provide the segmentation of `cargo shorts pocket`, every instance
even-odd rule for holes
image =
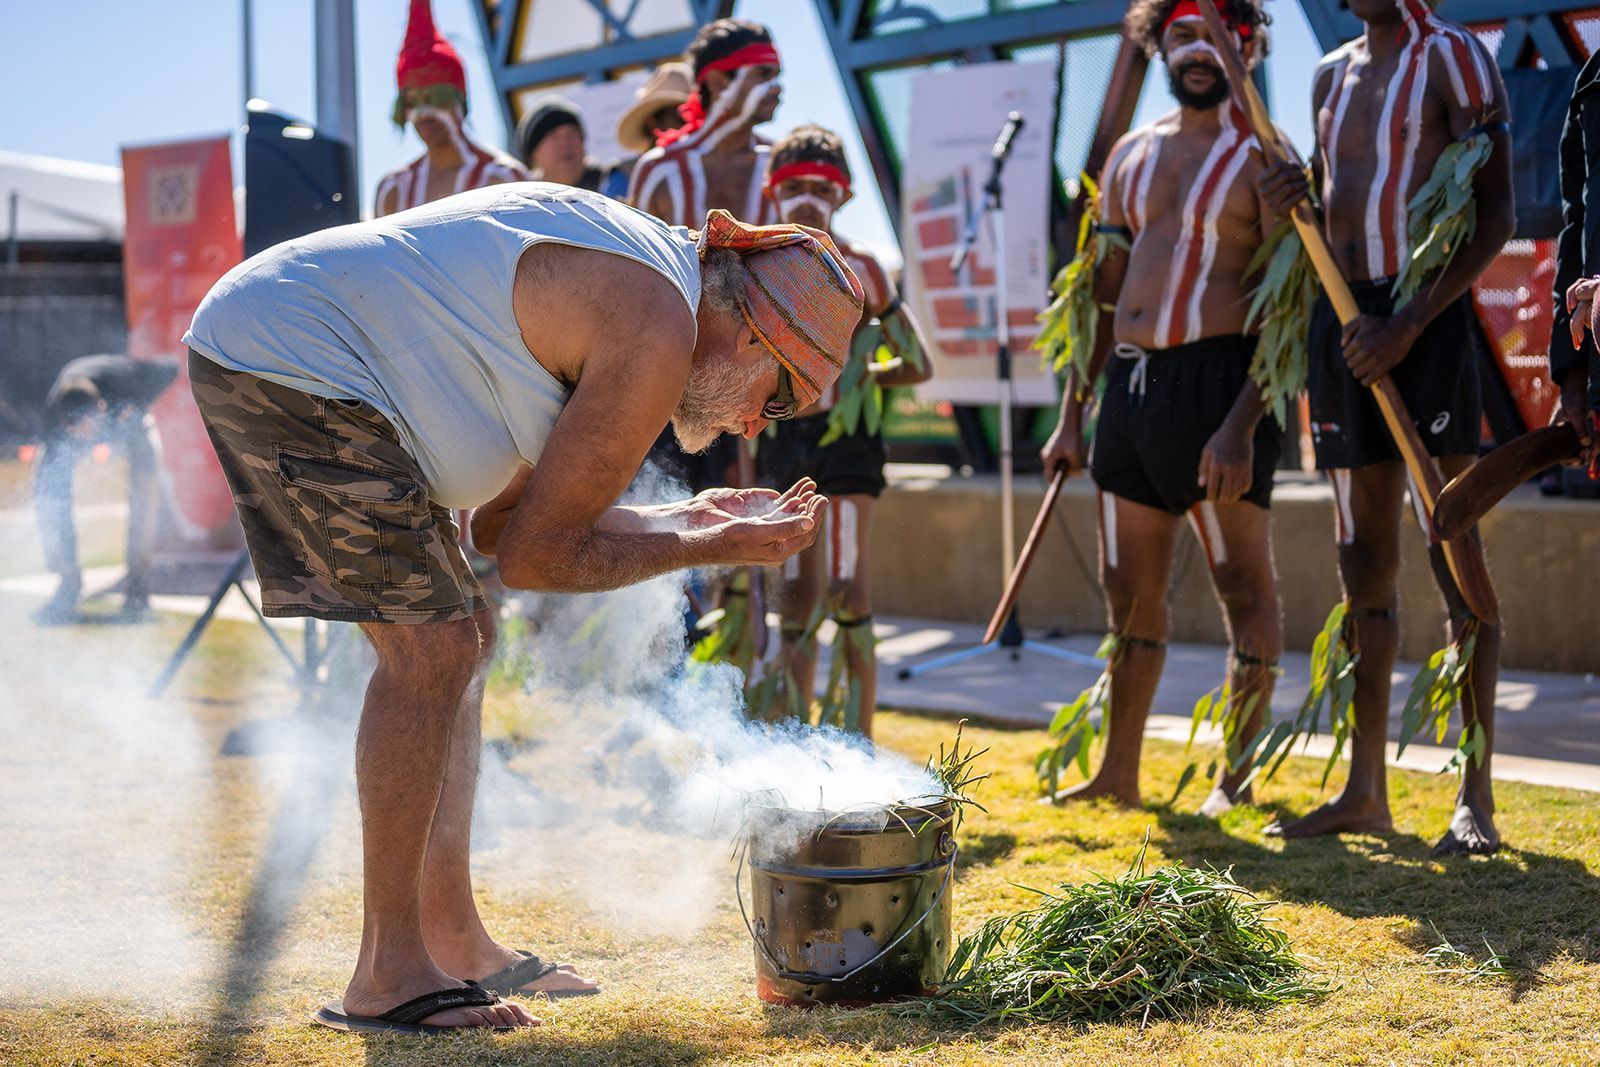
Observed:
[[[429,583],[428,554],[425,537],[433,523],[419,482],[402,473],[364,467],[278,448],[278,472],[288,500],[306,566],[312,573],[344,585],[392,588],[415,588]]]

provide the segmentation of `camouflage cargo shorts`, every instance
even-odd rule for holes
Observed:
[[[465,558],[452,512],[429,501],[421,471],[383,415],[365,402],[322,398],[220,366],[190,350],[189,371],[192,391],[232,492],[261,591],[264,615],[355,622],[425,623],[464,619],[486,606],[485,594]]]

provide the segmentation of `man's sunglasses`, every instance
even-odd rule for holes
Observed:
[[[792,374],[754,322],[749,309],[740,303],[740,312],[754,339],[768,350],[778,364],[779,373],[777,392],[763,404],[762,417],[770,421],[784,421],[794,418],[799,409],[794,392],[794,386]]]
[[[794,395],[792,375],[786,366],[779,362],[778,391],[763,404],[762,416],[770,421],[782,421],[792,419],[798,412],[798,405]]]

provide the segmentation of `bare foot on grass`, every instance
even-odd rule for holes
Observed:
[[[1279,821],[1268,826],[1263,832],[1265,836],[1277,836],[1285,838],[1303,838],[1348,832],[1389,832],[1393,830],[1392,818],[1385,797],[1352,797],[1342,794],[1300,818],[1287,823]]]
[[[1204,817],[1216,819],[1240,805],[1249,805],[1253,803],[1252,789],[1248,787],[1232,795],[1224,786],[1220,785],[1213,789],[1198,811]]]
[[[1106,781],[1097,776],[1077,786],[1060,790],[1046,800],[1058,805],[1074,802],[1101,799],[1111,799],[1121,806],[1135,809],[1142,806],[1142,798],[1137,785]]]
[[[1462,855],[1491,855],[1497,851],[1501,843],[1499,834],[1488,811],[1480,810],[1478,805],[1471,801],[1464,801],[1457,808],[1446,833],[1434,847],[1433,853],[1439,856]]]

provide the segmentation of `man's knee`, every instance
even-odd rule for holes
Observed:
[[[1228,562],[1213,565],[1212,576],[1218,597],[1230,619],[1245,622],[1267,615],[1276,616],[1278,601],[1270,573],[1263,573],[1259,567]]]
[[[836,612],[839,617],[845,619],[855,619],[870,615],[873,609],[869,590],[864,580],[859,576],[855,579],[835,581],[830,590],[830,599],[836,606]]]
[[[465,686],[477,671],[483,646],[478,623],[471,617],[465,619],[415,625],[383,624],[369,627],[368,632],[382,669],[411,681],[418,686],[436,687]]]
[[[1393,601],[1400,567],[1398,546],[1366,540],[1359,536],[1348,543],[1339,545],[1340,573],[1347,593],[1357,605],[1384,606]]]

